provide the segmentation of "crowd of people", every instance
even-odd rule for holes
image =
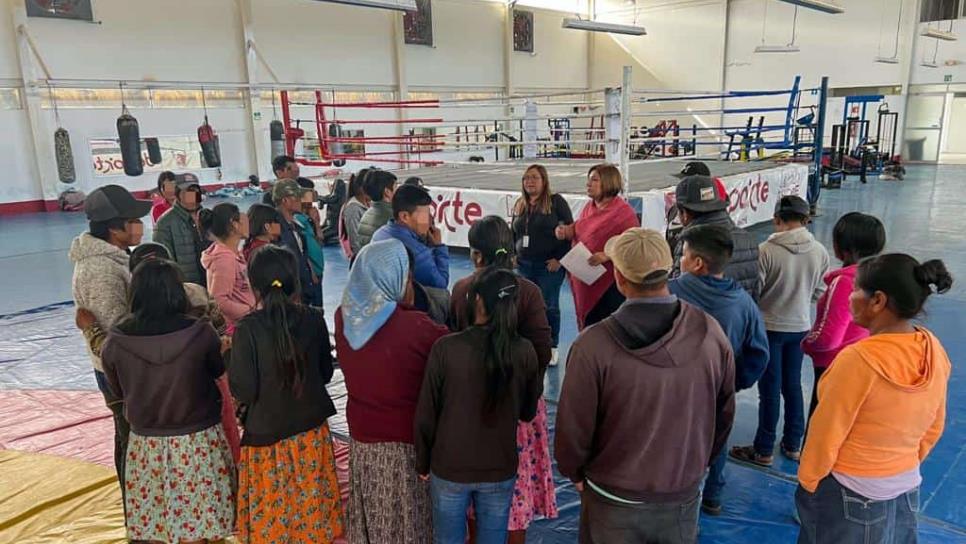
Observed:
[[[276,179],[262,201],[244,212],[231,202],[205,208],[197,178],[162,173],[157,184],[164,201],[153,205],[115,184],[96,189],[85,202],[89,228],[71,246],[77,319],[90,351],[97,384],[114,416],[115,462],[131,542],[207,542],[234,535],[242,542],[461,543],[522,544],[533,520],[558,516],[552,461],[581,494],[580,543],[696,543],[699,513],[718,516],[724,510],[726,458],[770,467],[777,441],[781,455],[800,463],[795,501],[801,525],[799,543],[915,542],[921,464],[942,433],[950,362],[938,339],[915,321],[930,294],[948,291],[953,279],[939,259],[921,263],[905,254],[883,254],[886,230],[877,218],[856,211],[840,217],[833,231],[833,254],[843,267],[832,270],[829,252],[809,233],[809,205],[797,196],[781,196],[774,213],[774,233],[759,245],[727,215],[728,196],[704,163],[686,164],[676,189],[674,210],[683,228],[669,235],[644,228],[621,192],[621,173],[614,165],[595,165],[587,174],[587,202],[575,216],[540,164],[525,169],[511,219],[486,215],[468,229],[472,274],[451,283],[448,250],[433,220],[432,199],[417,177],[400,184],[392,172],[369,167],[353,175],[327,216],[351,270],[334,317],[334,351],[348,391],[349,496],[341,497],[329,420],[338,410],[326,390],[336,366],[322,304],[325,235],[313,187],[300,181],[297,162],[283,155],[275,160]],[[579,243],[606,272],[590,285],[570,274],[579,333],[568,352],[552,447],[543,375],[558,360],[564,256]],[[758,385],[759,424],[753,445],[725,449],[735,416],[735,393]],[[816,383],[806,415],[801,380],[804,353],[812,358]],[[155,219],[154,242],[142,243],[144,216]],[[781,440],[776,431],[785,402]]]

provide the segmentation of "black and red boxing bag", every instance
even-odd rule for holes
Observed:
[[[125,105],[122,109],[122,114],[117,120],[117,128],[119,144],[121,152],[123,165],[125,174],[129,176],[139,176],[143,174],[143,160],[141,154],[141,146],[138,121],[131,115]]]
[[[220,148],[218,138],[213,129],[209,124],[207,115],[205,115],[204,122],[198,129],[198,139],[202,149],[203,157],[206,167],[213,168],[221,167]]]
[[[61,127],[56,130],[54,134],[55,154],[59,179],[61,183],[70,184],[76,180],[75,169],[69,135],[68,131]]]
[[[159,165],[163,162],[163,158],[158,138],[145,138],[144,140],[147,151],[148,152],[149,160],[152,166]]]
[[[286,154],[285,137],[285,132],[283,123],[278,120],[272,120],[270,124],[271,156],[273,160],[277,157]]]

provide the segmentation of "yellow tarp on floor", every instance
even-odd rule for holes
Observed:
[[[120,492],[113,469],[73,459],[39,454],[0,450],[0,543],[48,543],[97,544],[126,542]]]

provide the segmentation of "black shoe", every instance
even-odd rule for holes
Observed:
[[[717,516],[721,515],[723,509],[722,505],[720,501],[715,500],[703,499],[701,506],[701,511],[706,514],[712,516]]]

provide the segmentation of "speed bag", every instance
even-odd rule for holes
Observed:
[[[55,155],[56,159],[59,181],[68,185],[76,180],[75,169],[68,130],[59,127],[54,134]]]
[[[282,122],[278,120],[274,120],[270,122],[271,155],[272,159],[285,154],[286,152],[285,143],[284,126]]]
[[[205,165],[210,168],[216,168],[221,166],[220,148],[217,135],[209,124],[206,118],[204,123],[198,129],[198,139],[201,146]]]
[[[117,119],[117,130],[123,165],[125,174],[129,176],[139,176],[143,174],[143,160],[141,154],[139,130],[138,120],[128,113],[124,113]]]
[[[144,141],[148,154],[150,163],[153,165],[159,165],[163,160],[163,158],[158,138],[145,138]]]

